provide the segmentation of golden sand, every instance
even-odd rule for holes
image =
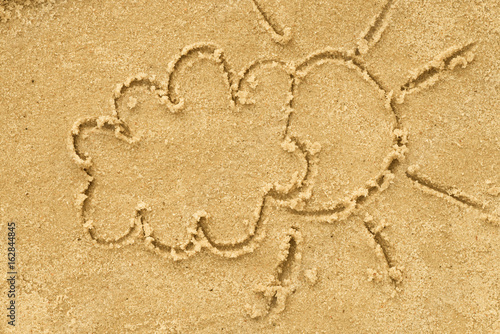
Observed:
[[[500,7],[494,0],[462,1],[278,1],[274,0],[166,1],[0,1],[0,144],[2,148],[0,205],[1,261],[5,276],[0,302],[3,310],[0,333],[500,333]]]

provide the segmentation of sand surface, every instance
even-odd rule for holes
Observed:
[[[454,1],[317,0],[83,1],[0,1],[0,263],[2,268],[0,333],[500,333],[500,6],[496,0]],[[8,237],[15,222],[15,297],[10,295]],[[7,306],[15,300],[15,326],[9,323]]]

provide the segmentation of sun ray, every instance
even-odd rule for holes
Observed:
[[[407,168],[406,175],[417,187],[427,193],[444,199],[454,204],[466,209],[472,209],[480,214],[482,219],[497,226],[500,226],[500,216],[494,212],[492,208],[482,201],[454,186],[446,186],[419,171],[419,166],[413,165]]]
[[[400,87],[401,93],[397,100],[399,104],[403,103],[406,95],[425,89],[433,85],[442,78],[443,74],[453,70],[458,66],[465,67],[474,60],[475,55],[474,52],[477,45],[473,42],[469,42],[462,45],[454,46],[437,55],[433,60],[411,74],[407,82]]]
[[[363,220],[364,226],[373,238],[376,244],[377,253],[382,261],[386,263],[389,277],[396,286],[400,284],[403,278],[402,273],[402,268],[398,267],[394,252],[394,248],[391,243],[384,230],[385,228],[389,226],[384,219],[375,220],[373,216],[367,213],[366,212]]]
[[[302,248],[303,237],[299,229],[292,226],[283,236],[281,242],[278,257],[279,262],[275,269],[274,275],[271,275],[268,282],[257,284],[255,292],[262,296],[265,302],[264,308],[260,308],[250,305],[246,306],[247,312],[251,318],[263,318],[269,316],[273,318],[284,311],[286,306],[286,301],[289,296],[294,293],[297,287],[301,270]]]
[[[282,28],[272,20],[270,16],[264,11],[262,7],[257,0],[251,0],[256,13],[257,11],[262,18],[259,21],[270,35],[274,42],[283,45],[287,44],[291,40],[292,32],[290,27],[284,27]]]
[[[355,51],[358,55],[366,54],[372,46],[374,46],[380,39],[383,33],[387,27],[390,21],[391,17],[391,10],[397,0],[388,0],[379,13],[373,18],[368,26],[362,33],[357,43],[357,47]]]

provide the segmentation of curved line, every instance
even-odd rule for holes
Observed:
[[[348,61],[354,59],[354,55],[352,52],[341,49],[325,48],[309,55],[304,58],[296,67],[296,71],[307,71],[307,69],[302,69],[308,66],[315,66],[319,61],[331,59],[333,60],[335,59]]]
[[[86,197],[81,202],[80,213],[82,224],[86,229],[91,237],[97,244],[110,246],[128,243],[131,236],[138,231],[138,224],[134,224],[122,235],[111,240],[98,237],[94,226],[87,224],[90,222],[85,219],[85,214],[88,210],[88,202],[91,196],[92,188],[94,184],[94,177],[90,160],[81,154],[78,149],[77,139],[80,133],[83,128],[104,128],[116,133],[120,132],[123,137],[117,136],[118,139],[127,141],[133,139],[127,134],[123,133],[119,126],[124,123],[118,119],[108,118],[103,119],[97,118],[88,118],[75,123],[76,131],[72,131],[70,138],[70,144],[72,148],[72,153],[81,161],[80,165],[89,178],[86,186],[81,193]],[[200,217],[197,222],[197,228],[201,233],[198,237],[207,241],[209,246],[208,249],[215,253],[223,253],[222,256],[233,257],[229,252],[240,249],[246,254],[245,248],[259,235],[259,230],[262,220],[262,214],[266,203],[266,199],[270,190],[264,194],[257,218],[252,231],[240,241],[236,243],[227,242],[215,242],[208,232],[206,224],[207,217]],[[179,252],[184,252],[194,242],[190,241],[180,246],[170,246],[153,239],[153,244],[157,247],[168,252],[174,251]],[[142,210],[137,210],[135,218],[140,220],[144,227],[144,214]],[[237,256],[242,255],[241,251]]]
[[[271,34],[271,38],[277,43],[283,45],[287,44],[291,39],[292,35],[291,28],[285,27],[282,29],[277,25],[271,22],[270,18],[265,12],[257,1],[258,0],[252,0],[253,5],[256,10],[263,18],[263,22],[265,25],[265,29]]]
[[[96,234],[95,227],[85,220],[85,212],[88,211],[88,204],[94,183],[94,176],[92,172],[91,160],[80,153],[77,147],[77,139],[83,128],[106,128],[113,131],[118,139],[123,140],[127,137],[122,131],[123,122],[117,118],[99,117],[92,117],[77,121],[72,129],[69,143],[74,161],[80,166],[87,176],[87,183],[80,193],[84,196],[80,201],[79,205],[80,217],[82,224],[93,242],[98,245],[112,247],[132,243],[134,234],[138,232],[138,225],[135,223],[124,233],[120,236],[111,240],[98,237]],[[136,220],[140,213],[136,212]]]
[[[239,76],[236,76],[225,56],[224,52],[218,45],[211,43],[197,43],[183,49],[180,55],[178,55],[174,61],[170,63],[168,71],[167,90],[166,96],[170,104],[179,106],[182,102],[182,97],[175,96],[175,91],[173,84],[176,74],[180,69],[181,64],[186,58],[191,56],[196,52],[198,52],[214,56],[213,61],[222,64],[223,73],[227,76],[227,84],[232,101],[236,104],[238,104],[239,100],[237,95],[242,83],[246,78],[249,73],[259,65],[276,64],[280,66],[292,79],[293,75],[293,70],[289,69],[284,61],[276,59],[261,58],[252,62],[243,69]]]
[[[125,83],[119,84],[115,89],[113,96],[113,102],[114,108],[113,112],[117,119],[120,119],[120,116],[118,112],[119,108],[118,101],[126,92],[128,90],[134,87],[141,86],[147,86],[162,87],[162,83],[158,81],[155,77],[151,76],[148,77],[144,74],[140,74],[136,76],[128,78]],[[127,128],[125,129],[128,134],[129,131],[128,126],[122,122],[122,125]]]
[[[236,91],[239,91],[242,83],[253,69],[260,65],[275,64],[279,65],[290,77],[293,81],[294,76],[294,72],[288,67],[290,67],[286,62],[279,59],[260,58],[250,63],[241,71],[238,80],[236,87]]]
[[[381,171],[373,180],[374,185],[363,187],[355,191],[352,197],[337,202],[332,205],[325,206],[315,209],[298,209],[290,208],[289,210],[296,214],[313,217],[316,219],[321,217],[328,222],[336,221],[346,219],[362,203],[370,196],[380,191],[382,185],[386,179],[387,172],[393,173],[406,149],[404,135],[398,135],[395,131],[401,131],[400,119],[395,110],[394,105],[394,98],[386,91],[375,77],[368,72],[361,59],[355,56],[354,52],[337,49],[328,48],[314,53],[308,56],[296,66],[296,72],[293,77],[292,88],[292,100],[290,100],[289,106],[292,111],[289,116],[287,124],[287,133],[292,121],[294,105],[294,99],[297,94],[298,86],[300,83],[300,78],[306,76],[314,68],[321,65],[325,61],[339,61],[344,62],[344,66],[354,66],[361,76],[362,75],[378,89],[385,94],[388,101],[387,105],[394,117],[394,130],[393,150],[388,154],[384,160],[384,165]],[[290,137],[306,154],[306,158],[308,162],[308,168],[303,182],[304,186],[298,188],[296,192],[286,197],[288,198],[304,191],[315,177],[314,169],[317,165],[314,155],[309,152],[305,144],[301,143],[299,139],[294,137]]]
[[[285,62],[273,59],[259,59],[251,63],[245,68],[240,77],[236,78],[224,56],[223,51],[214,44],[206,43],[199,43],[185,48],[175,61],[171,63],[167,84],[160,82],[153,77],[149,77],[143,74],[128,78],[125,83],[117,86],[114,92],[113,109],[113,117],[93,117],[80,120],[75,123],[71,132],[69,144],[72,155],[75,161],[85,172],[89,178],[87,186],[81,193],[85,197],[81,203],[81,212],[82,222],[85,227],[89,223],[84,219],[93,181],[92,166],[91,159],[86,157],[78,150],[77,139],[83,128],[104,128],[114,132],[116,137],[128,143],[132,143],[136,140],[125,122],[120,119],[118,101],[128,89],[138,86],[154,86],[160,88],[167,87],[167,93],[163,95],[159,89],[156,93],[160,98],[166,95],[172,104],[178,104],[180,99],[172,97],[174,76],[176,72],[180,70],[180,65],[183,60],[197,52],[214,55],[214,61],[222,63],[223,67],[223,72],[227,74],[228,84],[232,99],[235,103],[239,103],[237,94],[243,82],[251,71],[260,65],[277,64],[293,79],[293,74],[287,68]],[[216,242],[210,237],[206,223],[207,217],[200,217],[197,223],[198,234],[192,237],[199,240],[190,240],[181,245],[174,246],[166,245],[153,238],[149,242],[160,250],[168,252],[184,253],[191,256],[192,252],[188,249],[195,247],[197,242],[206,241],[205,246],[214,253],[228,257],[238,256],[252,250],[252,243],[259,235],[259,228],[261,224],[263,210],[266,204],[266,198],[272,194],[282,194],[274,186],[263,195],[258,217],[253,225],[253,230],[238,242]],[[87,226],[87,230],[92,240],[101,245],[116,245],[128,242],[131,236],[137,232],[139,226],[135,224],[123,235],[112,240],[99,238],[93,226]],[[144,228],[144,212],[139,210],[136,215],[136,219],[140,220]],[[235,250],[240,253],[234,254]]]
[[[253,251],[258,245],[258,240],[262,219],[262,213],[267,196],[267,193],[263,198],[262,204],[260,208],[259,215],[254,225],[253,231],[248,234],[241,240],[235,243],[231,242],[215,242],[208,232],[206,224],[206,217],[200,217],[197,221],[196,229],[197,233],[192,235],[192,239],[188,241],[182,246],[171,246],[164,243],[153,238],[151,242],[160,252],[171,253],[173,250],[177,255],[182,254],[186,257],[192,255],[197,252],[192,250],[198,244],[200,245],[198,251],[203,248],[207,249],[211,252],[220,256],[234,258]]]
[[[202,217],[198,220],[199,227],[202,232],[204,237],[206,238],[210,245],[221,250],[226,250],[228,251],[247,246],[257,235],[261,222],[262,224],[263,211],[266,204],[266,199],[268,196],[267,192],[263,197],[255,223],[253,225],[253,229],[245,237],[240,240],[236,242],[215,242],[212,237],[208,231],[209,229],[207,225],[208,219],[206,216]]]
[[[228,84],[232,99],[235,99],[231,86],[233,79],[233,74],[229,67],[229,65],[226,60],[222,51],[216,44],[210,43],[198,43],[187,47],[182,50],[181,54],[177,56],[177,59],[172,62],[169,66],[167,86],[167,97],[172,105],[177,105],[182,101],[175,96],[172,96],[175,91],[172,86],[172,81],[173,83],[175,73],[179,71],[180,64],[184,61],[185,58],[191,56],[193,53],[198,52],[208,54],[215,54],[220,49],[219,58],[220,62],[222,63],[224,72],[228,74]]]

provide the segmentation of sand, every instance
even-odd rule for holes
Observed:
[[[500,7],[495,0],[461,1],[278,1],[274,0],[166,1],[4,1],[0,1],[0,179],[0,244],[2,251],[1,333],[500,333]]]

